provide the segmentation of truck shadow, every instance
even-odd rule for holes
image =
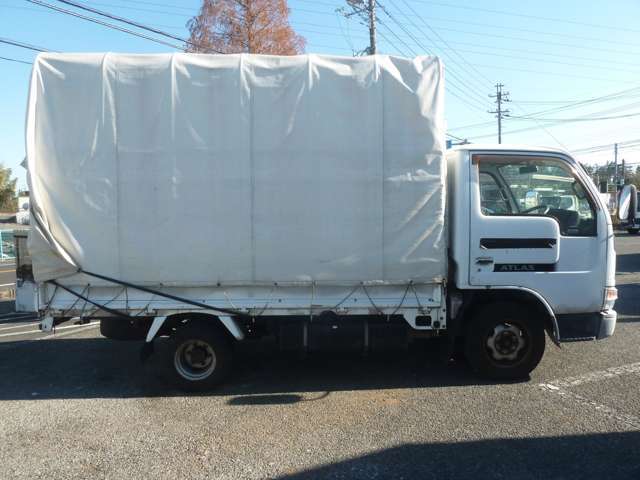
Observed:
[[[640,272],[640,253],[633,253],[629,254],[618,254],[616,261],[616,269],[617,273],[636,273]],[[640,236],[638,240],[640,241]]]
[[[508,439],[498,439],[444,443],[425,443],[405,444],[362,456],[275,478],[292,480],[349,478],[354,480],[377,478],[438,479],[468,478],[533,479],[567,479],[571,478],[590,479],[614,478],[619,479],[640,479],[640,432],[628,432]]]
[[[636,253],[630,254],[617,254],[617,275],[616,280],[619,298],[614,307],[619,314],[618,321],[623,323],[640,321],[640,283],[636,282],[632,282],[626,283],[628,276],[624,274],[630,273],[635,274],[640,272],[640,254]]]
[[[485,383],[472,374],[465,363],[450,363],[442,353],[444,342],[436,341],[436,348],[379,354],[364,358],[359,355],[314,354],[302,360],[299,355],[274,352],[269,345],[254,346],[238,353],[234,371],[227,383],[212,391],[192,395],[229,396],[228,405],[284,404],[321,399],[327,392],[349,390],[390,389],[476,385]],[[158,345],[154,354],[143,365],[140,360],[140,343],[112,341],[101,337],[91,338],[58,339],[26,342],[6,342],[0,344],[0,400],[87,398],[123,398],[181,396],[190,395],[169,386],[169,358],[167,345]],[[303,397],[299,392],[312,393]]]
[[[617,285],[619,299],[614,306],[619,316],[618,321],[622,323],[632,322],[636,322],[640,321],[640,284],[634,283],[629,284],[621,284]]]

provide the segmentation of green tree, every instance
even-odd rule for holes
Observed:
[[[630,167],[629,167],[627,175],[627,182],[633,184],[640,189],[640,166],[636,166],[635,170]]]
[[[17,178],[11,178],[12,170],[0,164],[0,211],[5,212],[17,212],[17,201],[16,188]]]

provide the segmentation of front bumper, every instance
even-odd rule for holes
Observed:
[[[612,336],[615,330],[617,319],[617,313],[614,309],[602,312],[600,312],[601,317],[601,321],[599,333],[596,339],[603,339]]]
[[[575,314],[561,314],[556,316],[561,342],[567,342],[593,340],[600,340],[611,336],[614,332],[617,320],[617,312],[614,310],[608,310],[599,312]]]

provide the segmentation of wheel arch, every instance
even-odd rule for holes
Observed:
[[[182,326],[196,322],[201,323],[207,323],[219,327],[221,331],[225,332],[230,340],[240,341],[246,337],[238,321],[231,316],[217,315],[200,311],[181,311],[173,313],[165,311],[164,315],[155,317],[147,334],[146,342],[150,342],[159,336],[170,335],[173,330]]]
[[[502,302],[509,302],[521,304],[526,307],[534,310],[543,319],[545,329],[556,346],[560,346],[559,340],[560,336],[557,320],[552,308],[542,295],[535,291],[524,287],[501,287],[493,289],[473,290],[463,291],[463,304],[459,314],[459,322],[461,326],[466,325],[475,310],[488,304]]]

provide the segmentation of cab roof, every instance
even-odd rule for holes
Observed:
[[[459,151],[521,151],[536,153],[534,152],[553,153],[559,153],[571,157],[570,153],[564,149],[560,148],[540,146],[536,146],[521,144],[487,144],[481,143],[477,144],[473,143],[461,145],[456,145],[448,150]]]

